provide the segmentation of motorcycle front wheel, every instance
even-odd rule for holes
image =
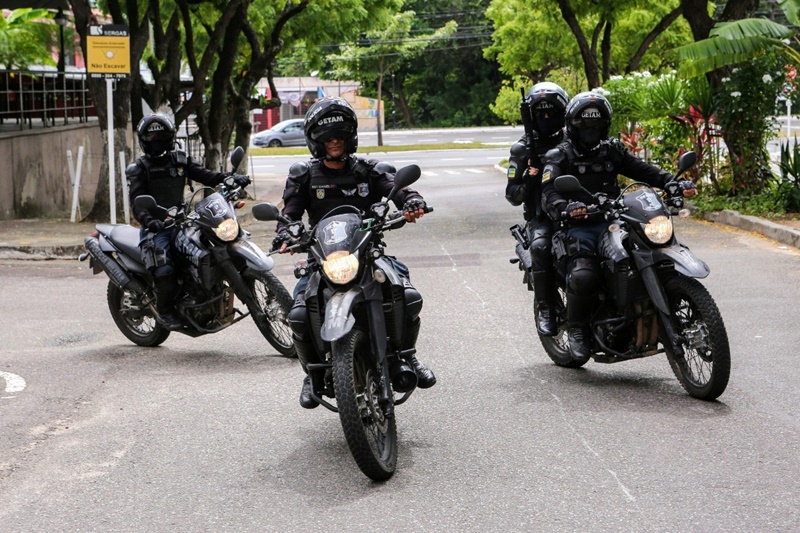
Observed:
[[[259,330],[269,343],[282,355],[286,357],[297,357],[293,343],[292,332],[288,322],[288,316],[293,304],[292,296],[281,282],[271,272],[250,271],[245,274],[248,286],[263,314],[263,318],[259,319],[255,313],[251,314]]]
[[[362,330],[355,328],[343,338],[332,343],[334,391],[340,419],[349,448],[360,470],[371,479],[381,481],[390,478],[395,471],[397,458],[397,440],[395,419],[386,417],[378,402],[381,389],[381,376],[374,366],[368,337]]]
[[[158,346],[168,338],[170,331],[161,326],[144,303],[142,297],[131,291],[122,289],[113,282],[109,281],[107,292],[107,299],[110,312],[115,323],[121,332],[130,340],[139,346],[150,347]]]
[[[559,287],[556,294],[557,299],[555,304],[557,319],[557,334],[554,336],[545,336],[539,335],[540,341],[545,351],[554,363],[559,366],[569,368],[580,368],[589,361],[577,361],[572,358],[569,348],[568,333],[568,325],[566,319],[566,295],[563,289]],[[533,327],[536,328],[535,324],[538,320],[538,306],[534,297],[534,315],[535,319]]]
[[[673,352],[669,342],[663,342],[669,361],[674,373],[685,390],[693,397],[704,400],[714,400],[724,392],[728,383],[731,363],[727,333],[718,307],[705,287],[695,279],[678,275],[665,282],[665,289],[669,302],[672,319],[682,343],[685,354],[678,358]]]

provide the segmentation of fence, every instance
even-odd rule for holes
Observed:
[[[54,126],[64,124],[88,122],[89,117],[96,117],[96,112],[84,72],[59,72],[44,70],[40,71],[0,71],[0,123],[6,130],[13,129],[20,130]]]

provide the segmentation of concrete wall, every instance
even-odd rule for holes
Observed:
[[[0,132],[0,159],[3,163],[0,169],[0,219],[51,217],[58,218],[69,218],[71,209],[73,192],[67,162],[67,149],[73,152],[73,165],[77,164],[78,148],[84,146],[83,168],[81,175],[80,198],[81,214],[86,215],[92,207],[103,155],[104,140],[97,122],[44,129]]]

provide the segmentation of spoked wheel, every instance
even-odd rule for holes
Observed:
[[[121,332],[130,340],[139,346],[152,347],[160,345],[168,338],[170,331],[162,327],[156,320],[149,309],[144,303],[142,297],[133,292],[122,289],[110,280],[107,291],[107,299],[110,312],[115,323]]]
[[[293,303],[292,297],[283,284],[270,272],[251,271],[246,272],[246,279],[249,287],[264,316],[261,320],[253,313],[254,320],[259,330],[269,343],[282,355],[286,357],[297,357],[293,342],[291,329],[288,322],[288,316]]]
[[[381,376],[373,366],[369,340],[366,334],[358,329],[353,329],[350,333],[332,344],[334,388],[340,419],[349,448],[360,470],[371,479],[381,481],[390,478],[395,471],[397,458],[397,440],[395,419],[386,417],[378,402],[381,389]]]
[[[570,354],[568,338],[568,327],[566,319],[566,295],[563,289],[559,287],[557,290],[555,306],[556,306],[557,326],[558,330],[556,335],[551,337],[538,335],[542,345],[548,355],[556,365],[568,368],[580,368],[588,361],[576,361]],[[534,297],[534,313],[536,321],[538,321],[538,306]]]
[[[713,299],[704,286],[695,279],[682,276],[675,276],[666,282],[665,287],[672,317],[685,352],[683,357],[676,357],[667,341],[663,343],[673,371],[685,390],[693,397],[705,400],[713,400],[723,393],[728,383],[730,371],[730,350],[726,331],[720,312]]]

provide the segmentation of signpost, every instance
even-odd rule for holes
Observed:
[[[116,224],[115,154],[114,145],[113,110],[113,80],[127,78],[130,74],[130,36],[128,26],[112,24],[110,25],[90,25],[87,37],[87,72],[94,78],[102,78],[106,79],[107,99],[107,133],[111,223]]]

